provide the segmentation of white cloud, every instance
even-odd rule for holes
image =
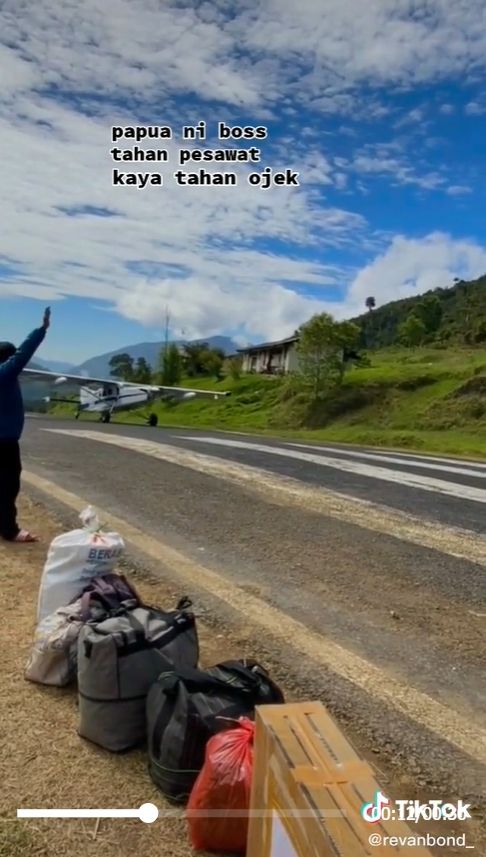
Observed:
[[[465,114],[472,116],[477,116],[481,115],[486,114],[486,99],[480,99],[468,102],[465,107]]]
[[[425,115],[425,108],[415,108],[410,111],[408,115],[409,121],[414,122],[421,122]]]
[[[365,107],[354,91],[360,85],[407,85],[447,78],[455,74],[473,74],[484,68],[486,53],[486,32],[477,26],[483,11],[483,0],[417,0],[411,8],[409,0],[327,0],[324,5],[311,0],[250,0],[237,4],[204,3],[197,6],[142,0],[112,0],[106,5],[93,0],[73,0],[69,5],[53,0],[39,0],[34,5],[28,0],[11,0],[3,5],[0,33],[5,45],[19,44],[19,55],[10,50],[2,56],[2,82],[12,80],[20,91],[31,81],[37,87],[56,87],[65,92],[131,97],[148,104],[161,103],[169,96],[192,93],[206,102],[213,98],[227,105],[251,108],[275,104],[283,97],[311,100],[317,110],[354,113],[358,108],[374,118],[385,115],[389,107],[372,98]]]
[[[478,31],[478,21],[482,19],[483,0],[458,0],[453,5],[446,0],[420,0],[412,5],[406,0],[330,0],[323,5],[311,0],[302,0],[297,4],[292,0],[266,0],[256,15],[253,7],[242,17],[247,19],[246,31],[239,30],[246,42],[281,55],[298,56],[312,51],[316,58],[313,77],[309,81],[319,93],[330,78],[330,69],[335,69],[334,82],[341,80],[350,85],[357,82],[407,84],[426,81],[484,67],[486,34]]]
[[[439,107],[439,112],[444,115],[451,115],[455,112],[455,108],[454,105],[448,103],[444,103]]]
[[[423,107],[421,108],[415,108],[409,111],[403,116],[395,122],[394,127],[396,129],[409,125],[419,124],[422,125],[424,124],[425,112],[425,108]]]
[[[163,280],[156,283],[142,282],[129,292],[125,292],[119,299],[118,308],[127,317],[145,323],[153,319],[163,320],[166,309],[170,305],[171,321],[176,328],[183,328],[188,338],[216,335],[225,329],[238,327],[242,337],[247,339],[256,338],[267,339],[286,335],[315,312],[324,311],[328,305],[324,301],[312,300],[289,289],[275,284],[267,284],[264,290],[258,283],[249,284],[246,288],[237,290],[220,282],[191,278],[182,282],[175,280]]]
[[[145,0],[110,0],[109,7],[101,5],[94,0],[75,1],[67,6],[54,0],[41,0],[33,6],[28,0],[16,0],[11,12],[3,12],[2,38],[21,44],[22,54],[34,67],[38,76],[37,86],[44,84],[76,93],[95,92],[99,95],[113,95],[120,91],[147,102],[156,94],[160,97],[172,92],[196,93],[205,100],[217,99],[230,104],[254,106],[259,102],[259,88],[264,82],[262,71],[232,57],[234,41],[219,22],[204,20],[195,9],[167,6]]]
[[[430,190],[440,189],[444,184],[445,178],[436,171],[429,171],[419,175],[406,161],[401,159],[383,156],[376,156],[364,153],[356,156],[353,165],[354,170],[361,174],[374,174],[380,176],[391,176],[396,183],[402,185],[415,185],[423,189]]]
[[[466,195],[472,193],[472,188],[462,185],[452,185],[447,188],[447,193],[452,196],[457,196]]]
[[[422,239],[410,239],[400,236],[395,237],[386,251],[377,257],[359,272],[350,286],[345,306],[339,311],[345,315],[353,315],[362,311],[367,296],[372,295],[376,298],[377,304],[421,294],[430,289],[451,285],[455,276],[464,279],[473,279],[486,273],[486,248],[468,240],[454,240],[451,236],[440,233],[433,233]]]
[[[168,296],[185,316],[193,335],[210,335],[216,328],[232,324],[263,336],[284,335],[286,322],[304,317],[312,303],[294,289],[303,283],[317,288],[338,283],[343,274],[336,267],[293,257],[291,247],[305,246],[311,257],[324,246],[337,247],[356,242],[366,223],[359,215],[334,207],[327,207],[306,188],[258,191],[245,184],[245,164],[241,169],[241,185],[237,188],[179,188],[169,181],[166,187],[143,191],[111,187],[109,124],[127,124],[127,115],[90,118],[39,97],[33,100],[18,98],[15,114],[0,115],[0,134],[11,155],[2,179],[2,201],[8,212],[0,237],[0,255],[19,262],[20,271],[14,279],[0,282],[0,295],[13,294],[48,301],[74,296],[108,301],[125,316],[159,326]],[[290,250],[277,256],[251,247],[255,237],[286,242]],[[88,206],[117,212],[117,217],[70,216],[65,212]],[[316,152],[309,162],[321,180],[331,166]],[[172,166],[163,171],[168,178],[177,165],[177,142],[168,142]],[[152,278],[145,281],[141,267],[132,264],[140,259],[150,263]]]
[[[25,61],[13,51],[0,42],[0,67],[2,70],[2,94],[3,98],[9,96],[13,93],[17,93],[34,88],[36,81],[36,71],[33,65]]]
[[[239,327],[242,340],[249,341],[256,338],[271,339],[287,335],[315,312],[327,311],[337,318],[349,318],[362,314],[367,296],[374,295],[378,305],[423,293],[431,289],[452,285],[454,278],[473,279],[486,273],[486,248],[467,240],[454,240],[451,236],[441,233],[432,233],[420,239],[408,239],[402,236],[394,237],[385,250],[357,273],[344,290],[342,302],[337,303],[322,299],[312,299],[276,284],[269,285],[263,290],[254,282],[238,293],[220,281],[203,281],[193,278],[185,281],[182,289],[180,281],[167,279],[156,283],[140,282],[133,291],[124,293],[120,298],[119,309],[129,317],[145,322],[153,316],[162,321],[168,304],[175,326],[183,327],[190,336],[210,336],[218,333],[227,326],[229,317],[234,328]]]
[[[323,153],[316,149],[310,149],[300,158],[296,162],[302,178],[302,182],[306,184],[314,184],[331,185],[333,181],[331,175],[332,171],[332,167],[330,163]]]
[[[346,174],[341,172],[337,172],[334,177],[336,187],[340,190],[344,190],[347,185],[348,178]]]

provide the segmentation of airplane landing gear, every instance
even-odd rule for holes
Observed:
[[[105,412],[101,414],[100,419],[101,422],[106,424],[110,423],[111,417],[111,413],[109,412]]]
[[[158,417],[156,414],[152,413],[153,414],[150,414],[147,421],[149,426],[152,427],[156,427],[158,424]]]

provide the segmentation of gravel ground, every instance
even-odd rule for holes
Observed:
[[[149,826],[135,820],[102,820],[95,837],[95,820],[16,820],[16,808],[65,807],[137,807],[146,802],[154,802],[160,810],[170,809],[147,775],[145,753],[137,751],[122,755],[113,755],[92,746],[77,736],[77,698],[74,690],[43,687],[24,681],[23,674],[34,630],[39,578],[45,558],[46,544],[63,529],[59,520],[34,501],[24,498],[20,510],[34,532],[42,533],[42,543],[27,547],[0,545],[0,583],[5,621],[0,628],[0,723],[0,857],[55,857],[78,854],[89,857],[103,853],[104,857],[131,857],[135,854],[152,857],[186,857],[193,853],[189,845],[184,818],[164,818]],[[209,664],[238,654],[235,648],[199,621],[202,660]],[[154,579],[136,575],[136,586],[147,601],[171,608],[182,594]]]

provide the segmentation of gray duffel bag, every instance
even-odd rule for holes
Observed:
[[[163,671],[197,666],[199,651],[195,616],[189,610],[190,602],[184,598],[173,612],[165,612],[156,608],[127,603],[125,607],[101,621],[88,623],[81,630],[78,645],[79,735],[113,752],[121,752],[143,744],[146,739],[145,703],[149,688]]]

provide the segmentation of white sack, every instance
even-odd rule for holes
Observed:
[[[100,527],[100,522],[93,508],[88,506],[79,516],[83,524],[83,528],[64,533],[53,540],[49,549],[41,580],[38,602],[37,623],[54,613],[57,609],[74,601],[93,577],[102,576],[113,571],[125,547],[122,537],[117,532],[103,532]]]

